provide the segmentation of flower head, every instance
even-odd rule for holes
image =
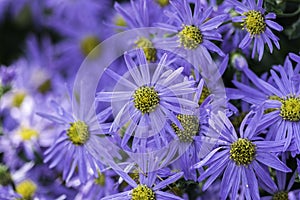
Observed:
[[[258,0],[257,5],[255,0],[246,0],[244,4],[236,0],[228,0],[228,2],[235,6],[235,11],[241,15],[232,18],[233,22],[239,22],[243,28],[247,33],[238,46],[243,49],[247,48],[253,40],[254,42],[252,53],[252,57],[253,59],[257,51],[259,56],[258,60],[261,60],[264,52],[264,45],[267,44],[269,48],[272,54],[273,48],[271,40],[275,44],[278,49],[280,48],[279,42],[279,38],[272,33],[271,29],[279,31],[283,30],[282,26],[271,20],[276,18],[276,15],[274,13],[270,13],[266,14],[264,9],[262,8],[263,0]]]
[[[259,199],[258,184],[258,180],[271,187],[275,185],[269,173],[269,171],[265,170],[265,165],[283,172],[289,172],[290,170],[287,166],[278,159],[274,153],[282,151],[284,145],[284,141],[279,141],[275,142],[271,141],[266,141],[257,136],[261,131],[260,122],[263,113],[261,109],[257,113],[251,112],[247,115],[241,124],[238,135],[233,126],[224,113],[220,112],[217,115],[213,114],[213,116],[209,123],[211,130],[215,131],[220,138],[207,138],[208,141],[216,141],[217,147],[212,151],[201,161],[193,166],[197,168],[207,165],[207,169],[199,176],[199,182],[207,178],[208,178],[202,189],[206,190],[223,172],[220,195],[221,199],[225,199],[229,196],[232,198],[236,197],[240,187],[244,192],[243,196],[247,199]]]

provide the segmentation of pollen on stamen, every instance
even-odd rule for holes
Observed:
[[[281,100],[282,104],[280,110],[280,116],[285,120],[291,121],[294,122],[300,121],[300,97],[289,97],[289,98]]]
[[[242,25],[251,35],[258,35],[264,32],[266,27],[265,19],[263,14],[260,12],[255,10],[251,10],[249,11],[244,13],[244,16],[246,16]]]
[[[132,192],[132,199],[130,200],[156,200],[155,194],[152,189],[151,189],[145,185],[139,185],[133,189]]]
[[[281,192],[278,192],[274,194],[272,199],[275,200],[288,200],[289,199],[288,196],[288,192],[284,191],[279,191]]]
[[[185,115],[179,114],[177,117],[183,128],[183,130],[182,130],[177,126],[174,124],[172,124],[172,126],[180,141],[185,143],[189,143],[193,141],[194,137],[195,136],[196,136],[199,131],[199,127],[200,127],[198,118],[196,116],[192,115]]]
[[[75,145],[84,145],[87,141],[89,139],[90,135],[87,124],[85,122],[81,121],[76,121],[76,122],[69,124],[71,125],[70,127],[67,131],[67,136],[68,136],[70,141]]]
[[[37,187],[35,183],[34,183],[30,180],[26,180],[22,182],[16,186],[16,189],[17,193],[21,195],[22,197],[22,199],[27,200],[31,200],[37,189]]]
[[[238,139],[238,140],[231,144],[230,153],[230,159],[232,159],[238,166],[242,165],[246,166],[250,164],[254,159],[256,154],[256,145],[247,139],[241,138]]]
[[[147,61],[151,62],[155,62],[157,58],[157,52],[153,45],[153,43],[148,39],[144,37],[139,38],[136,42],[135,40],[135,43],[138,48],[142,48],[144,52],[145,56],[147,60]]]
[[[160,99],[157,91],[155,91],[154,87],[143,86],[139,88],[134,92],[133,97],[134,106],[144,114],[147,113],[153,112],[159,103]]]
[[[184,25],[182,30],[178,33],[179,40],[181,45],[182,46],[186,49],[196,49],[203,41],[203,36],[201,32],[196,26],[192,25]]]

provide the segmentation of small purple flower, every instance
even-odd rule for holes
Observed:
[[[282,162],[278,159],[274,153],[283,151],[284,141],[266,141],[257,135],[261,132],[260,122],[263,112],[260,108],[257,113],[251,112],[247,115],[241,124],[238,135],[233,126],[224,113],[219,112],[218,115],[212,114],[214,116],[208,121],[212,131],[214,131],[220,138],[207,138],[207,142],[215,141],[218,146],[213,150],[200,162],[193,166],[195,168],[199,168],[203,166],[207,166],[206,170],[200,174],[199,181],[207,180],[203,186],[203,190],[206,190],[218,177],[222,176],[220,195],[221,199],[226,199],[229,195],[231,200],[237,197],[239,189],[244,190],[244,199],[259,199],[259,190],[258,183],[261,182],[271,187],[275,185],[270,175],[267,166],[283,172],[290,172],[290,169]]]
[[[188,80],[188,78],[182,75],[183,67],[174,70],[170,68],[167,62],[167,55],[163,55],[157,67],[153,69],[153,65],[147,63],[146,57],[141,49],[135,51],[137,54],[138,66],[133,60],[129,53],[126,53],[124,57],[128,71],[122,76],[107,68],[106,73],[118,82],[114,91],[102,91],[97,93],[96,100],[99,102],[111,102],[112,110],[116,114],[110,130],[115,132],[126,126],[126,130],[122,142],[123,148],[127,143],[131,136],[135,135],[133,142],[133,148],[136,149],[135,145],[139,139],[146,140],[153,136],[156,144],[160,149],[162,141],[167,144],[164,131],[169,119],[179,127],[181,128],[180,121],[176,118],[176,114],[192,114],[192,109],[198,107],[197,103],[181,97],[182,95],[194,93],[196,89],[194,80]]]
[[[173,52],[175,48],[178,52],[182,52],[188,54],[194,54],[196,60],[198,57],[198,59],[195,63],[203,67],[212,61],[209,51],[215,52],[222,56],[226,55],[211,41],[213,40],[220,41],[222,40],[221,35],[216,29],[226,20],[227,16],[226,14],[221,14],[212,18],[211,16],[213,9],[213,7],[203,8],[200,0],[195,1],[195,6],[194,10],[192,10],[187,0],[173,0],[169,2],[172,6],[171,10],[166,10],[165,13],[169,19],[166,23],[158,23],[157,26],[160,27],[165,28],[170,31],[170,36],[168,37],[161,38],[161,48],[166,49],[171,49]],[[206,58],[207,62],[202,61]]]
[[[252,53],[252,58],[254,58],[256,52],[258,52],[259,60],[261,60],[264,52],[264,46],[266,42],[272,54],[273,51],[272,41],[279,50],[280,47],[279,42],[279,38],[273,34],[270,28],[279,31],[283,30],[282,26],[271,20],[276,18],[276,15],[274,13],[270,13],[266,14],[264,9],[262,8],[263,0],[258,0],[257,5],[255,0],[246,0],[244,4],[236,0],[227,0],[231,5],[235,5],[236,12],[242,16],[237,16],[232,18],[233,22],[239,22],[247,32],[247,33],[239,45],[240,48],[243,49],[247,48],[251,43],[254,39],[254,43]]]
[[[266,110],[266,114],[263,118],[264,125],[271,128],[266,137],[269,140],[278,140],[287,139],[285,145],[284,151],[288,148],[293,140],[295,140],[298,150],[300,150],[300,138],[298,133],[300,129],[300,95],[299,80],[296,78],[299,73],[300,68],[296,68],[294,69],[292,64],[288,57],[287,57],[283,66],[273,66],[270,79],[267,81],[258,77],[248,68],[244,68],[244,72],[254,85],[250,86],[233,80],[234,85],[239,89],[230,89],[228,94],[231,99],[241,99],[258,107],[263,105]]]
[[[139,172],[139,183],[137,183],[127,174],[123,172],[119,172],[121,177],[134,189],[120,193],[102,198],[102,200],[112,200],[110,199],[119,200],[137,200],[144,199],[163,200],[168,199],[179,200],[183,200],[183,199],[170,193],[161,191],[160,190],[171,184],[175,182],[182,177],[183,173],[182,172],[173,174],[173,175],[164,180],[163,181],[160,177],[159,180],[161,181],[157,182],[159,177],[157,173],[158,172],[152,172],[145,174],[141,172],[140,174]]]
[[[103,169],[103,164],[94,156],[93,147],[97,147],[98,150],[104,152],[107,150],[107,143],[103,143],[99,135],[100,134],[106,133],[105,128],[98,124],[98,120],[91,110],[88,110],[87,113],[80,113],[85,105],[81,105],[73,108],[73,112],[80,111],[76,115],[67,111],[56,102],[52,101],[53,108],[58,112],[54,115],[43,113],[37,113],[41,116],[64,127],[61,131],[60,127],[56,132],[60,130],[60,133],[50,148],[46,149],[44,162],[48,162],[50,168],[56,167],[60,170],[62,170],[62,178],[68,182],[70,181],[73,176],[78,177],[81,183],[86,182],[91,177],[97,177],[99,170]],[[105,121],[108,116],[100,114],[98,116],[101,124],[101,120]],[[111,156],[118,154],[115,152],[109,149]],[[101,149],[103,146],[106,150]]]

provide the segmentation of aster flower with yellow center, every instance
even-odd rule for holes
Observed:
[[[196,102],[183,98],[182,95],[195,93],[196,89],[194,80],[189,80],[182,74],[183,67],[174,70],[169,67],[167,61],[167,54],[163,55],[157,66],[148,63],[143,50],[134,50],[138,59],[138,64],[136,64],[131,56],[132,54],[128,52],[124,55],[127,72],[121,76],[108,68],[107,73],[109,76],[118,81],[113,91],[104,91],[97,93],[96,98],[97,102],[110,102],[115,116],[114,120],[111,127],[111,131],[117,131],[121,129],[125,126],[127,127],[122,140],[122,145],[127,145],[131,136],[134,136],[133,141],[133,148],[135,148],[136,140],[154,137],[157,146],[160,147],[163,140],[165,140],[165,134],[160,134],[165,130],[165,126],[169,119],[177,126],[181,128],[180,123],[176,116],[178,114],[192,114],[192,108],[199,106]]]
[[[166,179],[164,180],[158,176],[157,172],[150,172],[146,174],[141,172],[140,174],[139,172],[139,183],[136,183],[129,175],[125,173],[121,173],[119,174],[132,188],[131,190],[116,194],[104,197],[102,200],[112,200],[110,199],[119,200],[161,200],[168,199],[179,200],[183,200],[182,198],[173,194],[169,192],[161,191],[163,189],[167,189],[167,186],[175,182],[179,179],[180,179],[183,174],[182,172],[178,173],[175,173]]]
[[[258,55],[258,59],[261,60],[264,53],[264,45],[267,44],[269,48],[271,53],[273,52],[273,48],[272,41],[278,49],[280,49],[279,38],[275,36],[271,29],[278,31],[282,31],[284,29],[280,25],[272,20],[276,18],[275,13],[266,13],[262,6],[263,4],[263,0],[258,0],[256,5],[256,0],[246,0],[244,4],[236,0],[228,0],[228,2],[235,6],[235,11],[241,15],[232,18],[234,23],[240,23],[241,27],[247,32],[245,36],[240,43],[239,47],[243,49],[249,47],[252,41],[253,41],[252,57],[253,59],[257,51]]]
[[[82,117],[77,117],[72,113],[67,111],[56,102],[52,101],[52,105],[57,111],[57,113],[53,115],[42,113],[37,113],[42,117],[64,127],[65,128],[58,128],[59,134],[53,143],[45,152],[45,157],[44,162],[49,163],[50,168],[56,167],[57,169],[62,170],[62,179],[68,182],[73,178],[78,178],[80,182],[84,183],[92,177],[97,177],[98,171],[102,169],[103,165],[93,154],[93,147],[96,146],[101,152],[100,148],[105,146],[108,144],[103,144],[99,136],[99,134],[107,133],[107,128],[98,123],[96,116],[93,115],[91,111],[87,111],[87,113],[77,114]],[[97,116],[104,120],[108,117],[105,112],[101,117],[101,113]],[[115,155],[116,152],[110,151],[111,155]],[[103,154],[106,150],[102,149]]]
[[[263,119],[263,125],[266,127],[270,127],[266,137],[270,140],[279,140],[286,139],[284,150],[287,150],[294,139],[297,148],[300,152],[300,139],[299,135],[300,125],[300,91],[298,78],[300,69],[298,67],[294,68],[288,56],[283,66],[273,66],[270,79],[267,81],[260,78],[248,68],[243,69],[245,74],[253,84],[253,87],[233,80],[234,85],[239,89],[228,90],[229,97],[233,99],[236,98],[240,98],[247,102],[252,104],[255,106],[264,106],[266,115]]]
[[[245,199],[260,199],[258,181],[262,182],[269,187],[276,187],[266,166],[285,173],[291,171],[284,163],[280,161],[276,154],[277,153],[283,151],[284,141],[267,141],[257,137],[261,130],[260,123],[264,111],[260,109],[256,112],[251,111],[245,118],[241,124],[239,130],[239,135],[235,130],[233,126],[223,111],[216,114],[212,114],[212,118],[209,121],[210,129],[216,133],[219,137],[217,138],[209,138],[202,142],[209,142],[214,141],[217,145],[203,160],[193,166],[195,168],[206,167],[205,171],[201,173],[198,182],[207,179],[203,186],[203,190],[207,190],[218,177],[222,177],[221,187],[219,195],[221,199],[226,199],[229,197],[233,199],[238,196],[238,191],[242,189],[243,193],[239,194],[239,197]]]
[[[222,39],[221,35],[218,31],[218,27],[227,19],[227,14],[221,14],[217,16],[212,16],[213,9],[212,7],[204,8],[200,0],[196,0],[194,3],[194,8],[192,8],[187,0],[170,0],[171,9],[164,11],[169,20],[165,23],[157,23],[157,26],[164,28],[170,32],[168,36],[161,38],[157,44],[157,48],[167,49],[180,55],[186,56],[186,55],[193,59],[192,64],[198,67],[204,67],[213,61],[209,52],[214,52],[222,56],[226,55],[211,41],[221,41]]]

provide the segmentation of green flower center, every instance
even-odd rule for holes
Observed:
[[[209,90],[205,85],[202,90],[202,91],[198,104],[201,105],[204,101],[210,94],[210,91]]]
[[[169,0],[156,0],[157,3],[162,7],[169,5]]]
[[[193,115],[186,115],[178,114],[177,117],[181,124],[183,128],[183,130],[182,130],[177,126],[174,124],[172,124],[172,126],[180,141],[185,143],[189,143],[193,141],[194,136],[199,132],[199,122],[197,117]]]
[[[85,38],[81,41],[81,45],[80,47],[82,52],[85,56],[89,55],[89,54],[100,42],[98,38],[94,36],[89,36]]]
[[[27,95],[23,92],[19,92],[15,94],[12,100],[12,104],[15,108],[16,107],[20,108],[26,96]]]
[[[243,14],[247,17],[244,20],[244,22],[242,24],[245,29],[252,35],[257,35],[262,33],[265,31],[266,25],[264,17],[262,13],[258,11],[254,10],[251,10]]]
[[[280,192],[275,193],[272,199],[273,200],[288,200],[288,192],[284,191],[280,191]]]
[[[37,187],[35,183],[34,183],[30,180],[26,180],[22,182],[16,186],[16,192],[22,196],[22,200],[31,200],[36,191]]]
[[[133,96],[134,100],[134,104],[136,108],[140,110],[143,114],[153,112],[158,104],[159,104],[160,98],[159,100],[158,92],[154,90],[154,87],[142,86],[135,91]]]
[[[102,186],[104,186],[106,181],[105,176],[103,173],[99,173],[98,171],[98,178],[97,178],[94,180],[95,184]]]
[[[196,26],[192,25],[191,26],[185,25],[182,30],[178,33],[179,41],[180,39],[180,44],[186,49],[194,49],[198,47],[198,45],[202,43],[203,41],[203,36],[200,31]]]
[[[280,117],[281,115],[283,119],[295,122],[300,120],[300,98],[298,97],[290,97],[284,100],[284,99],[281,100],[282,104],[280,110]]]
[[[25,127],[21,128],[20,133],[21,138],[25,141],[27,141],[33,138],[36,138],[38,136],[38,132],[36,130],[28,128],[23,128]]]
[[[137,187],[132,190],[132,196],[131,200],[156,200],[155,193],[149,188],[145,185],[138,185]]]
[[[52,89],[52,84],[50,79],[48,79],[42,83],[38,88],[38,91],[43,94],[47,93],[48,92]]]
[[[6,186],[12,183],[12,179],[9,171],[7,167],[1,164],[0,165],[0,185],[5,186]]]
[[[150,62],[155,62],[157,58],[156,55],[157,52],[153,45],[153,43],[148,39],[144,37],[141,37],[140,39],[135,42],[135,43],[138,48],[142,48],[146,57],[146,59]]]
[[[73,144],[77,145],[81,145],[85,144],[87,140],[88,140],[90,135],[87,124],[85,122],[81,121],[76,121],[76,122],[69,124],[71,125],[69,129],[67,130],[67,134],[69,138],[70,142],[71,140]]]
[[[230,159],[232,159],[236,164],[237,165],[248,165],[254,160],[256,152],[256,146],[252,142],[247,139],[241,138],[240,137],[237,141],[231,144],[230,155]]]

